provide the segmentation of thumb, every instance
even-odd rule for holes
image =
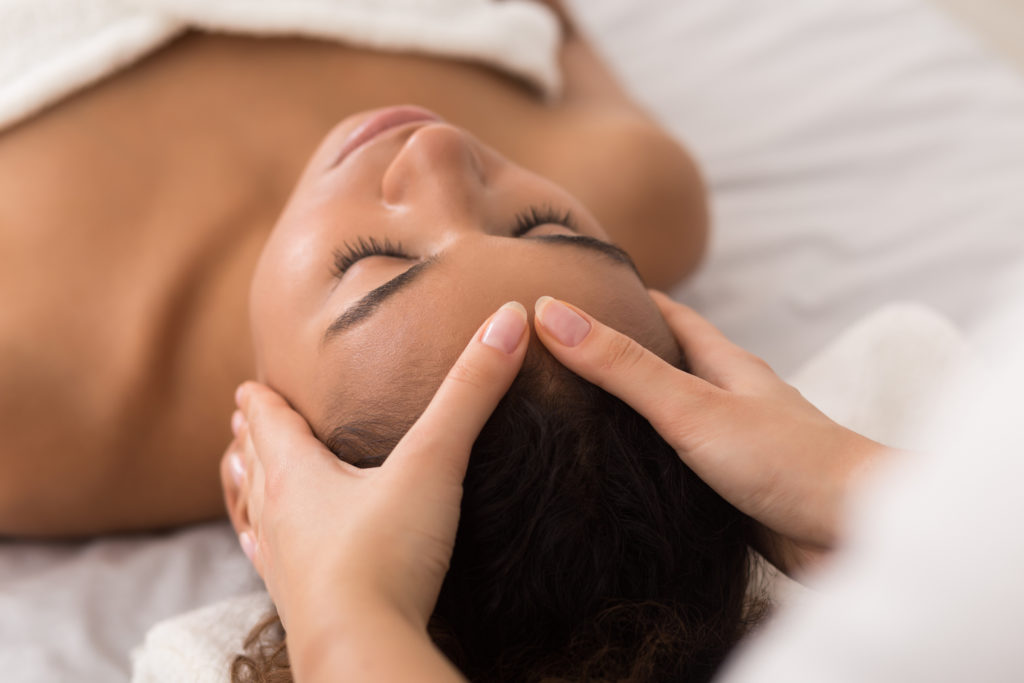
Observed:
[[[693,373],[717,386],[730,391],[739,391],[743,393],[764,393],[776,389],[781,380],[763,360],[733,343],[708,321],[688,307],[671,299],[663,293],[651,290],[650,294],[683,350]]]
[[[516,301],[505,304],[480,327],[447,375],[424,412],[404,436],[384,466],[414,473],[420,465],[432,470],[442,463],[461,481],[464,475],[470,451],[480,431],[514,380],[523,362],[528,344],[526,309]]]

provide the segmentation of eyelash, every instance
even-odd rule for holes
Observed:
[[[574,232],[578,232],[578,225],[572,213],[568,210],[560,211],[549,205],[544,206],[531,206],[525,211],[517,214],[514,219],[515,223],[511,233],[513,237],[520,237],[536,227],[546,224],[560,224]]]
[[[362,259],[374,256],[383,256],[406,259],[411,258],[404,249],[400,243],[392,242],[386,238],[381,242],[372,236],[368,238],[359,237],[356,243],[345,242],[343,247],[334,251],[334,266],[333,271],[335,276],[340,278],[345,272],[357,262]]]
[[[412,258],[405,250],[400,242],[392,242],[386,238],[381,241],[371,236],[367,238],[361,237],[354,243],[345,243],[343,247],[334,251],[333,275],[339,278],[358,261],[368,257],[379,256],[407,259]],[[574,232],[578,232],[578,225],[572,213],[568,210],[560,211],[551,206],[531,206],[526,210],[515,215],[511,236],[519,238],[534,228],[546,224],[560,224]]]

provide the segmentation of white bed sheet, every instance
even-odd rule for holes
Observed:
[[[926,0],[686,0],[648,0],[639,4],[577,0],[573,3],[633,92],[697,153],[710,185],[715,223],[714,240],[703,272],[674,293],[706,314],[737,342],[763,356],[785,375],[856,319],[895,298],[927,302],[969,332],[977,320],[979,302],[991,299],[987,289],[1024,253],[1024,79]]]
[[[785,3],[762,0],[573,0],[570,5],[632,90],[697,153],[711,187],[716,228],[708,263],[696,278],[677,291],[737,340],[787,373],[863,314],[893,299],[918,299],[941,311],[968,332],[999,278],[1024,251],[1024,80],[924,0],[791,0]],[[253,589],[257,582],[225,525],[212,524],[157,537],[104,540],[82,545],[0,544],[0,669],[8,681],[119,681],[129,677],[129,653],[153,623],[172,614]]]

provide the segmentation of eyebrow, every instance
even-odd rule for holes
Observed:
[[[332,338],[362,322],[373,314],[386,301],[411,285],[426,271],[439,262],[441,256],[435,256],[414,265],[366,294],[335,319],[327,328],[321,342],[322,346],[328,343]],[[628,253],[618,246],[587,235],[574,235],[555,234],[551,235],[525,236],[518,239],[555,244],[571,245],[599,253],[617,263],[628,266],[639,276],[639,272]]]

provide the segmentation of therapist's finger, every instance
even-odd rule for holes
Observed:
[[[226,449],[220,463],[220,477],[227,511],[232,525],[238,534],[249,527],[247,511],[248,485],[244,462],[244,433],[239,431]]]
[[[763,360],[730,341],[712,324],[692,309],[655,290],[648,290],[683,350],[691,371],[696,375],[722,388],[731,390],[770,388],[779,382],[777,376]]]
[[[251,446],[248,431],[240,412],[236,411],[236,415],[231,419],[235,437],[226,450],[220,465],[222,485],[230,521],[238,537],[239,544],[261,577],[264,576],[263,564],[256,547],[257,530],[251,520],[259,519],[257,510],[263,498],[249,486],[259,475],[258,461],[253,457],[249,457],[246,452]]]
[[[263,516],[267,501],[286,500],[297,490],[301,491],[321,479],[328,470],[355,469],[340,460],[316,438],[305,419],[290,407],[281,396],[265,385],[254,382],[245,382],[236,393],[236,400],[246,422],[242,453],[245,465],[248,493],[245,505],[250,529],[240,534],[240,541],[260,575],[266,578],[266,559],[262,556],[261,547],[266,542]]]
[[[250,430],[243,439],[244,457],[246,464],[246,476],[249,483],[245,502],[246,506],[246,515],[249,525],[250,540],[257,543],[262,534],[262,526],[265,490],[265,471],[260,460],[256,454]],[[247,549],[246,551],[252,560],[252,555]],[[240,535],[240,541],[244,543]]]
[[[552,354],[564,365],[577,374],[623,400],[651,422],[663,437],[672,442],[681,435],[674,433],[682,416],[711,412],[722,392],[710,383],[679,370],[629,337],[603,324],[576,307],[550,297],[541,297],[536,303],[536,329],[538,336]]]
[[[459,480],[464,475],[469,452],[481,429],[512,383],[522,365],[528,344],[526,309],[518,301],[505,304],[478,329],[445,378],[424,412],[403,438],[383,467],[415,469],[414,461],[433,467],[445,463]]]
[[[248,381],[240,386],[236,396],[239,407],[245,417],[248,433],[252,447],[246,451],[249,456],[258,458],[267,475],[273,478],[283,468],[315,467],[327,462],[334,464],[340,463],[329,449],[316,438],[306,420],[298,413],[277,393],[262,383]],[[299,453],[302,457],[293,457]]]

